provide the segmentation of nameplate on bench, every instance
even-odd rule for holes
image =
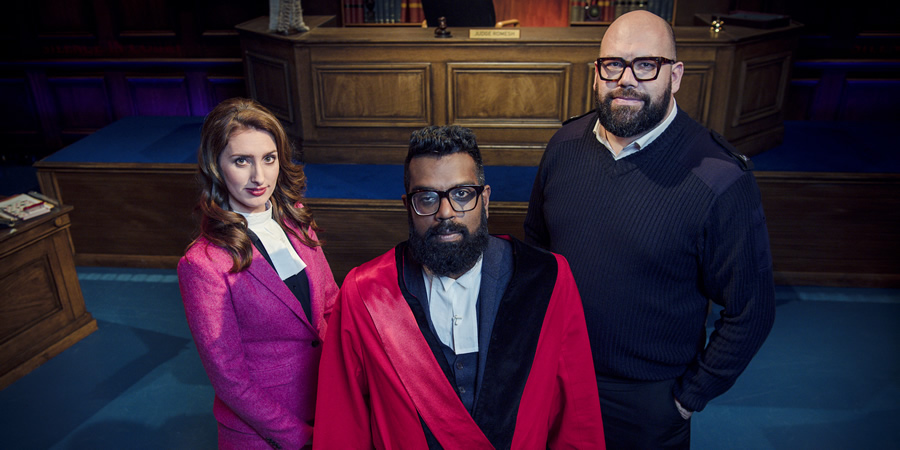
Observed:
[[[520,39],[520,29],[469,29],[469,39]]]

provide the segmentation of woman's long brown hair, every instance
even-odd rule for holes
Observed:
[[[292,161],[292,147],[280,122],[269,110],[253,100],[241,98],[233,98],[224,101],[218,105],[207,115],[202,126],[201,143],[198,151],[199,177],[201,188],[200,199],[195,209],[200,216],[200,236],[229,252],[233,260],[232,272],[238,272],[248,268],[252,260],[252,244],[248,235],[246,218],[228,208],[228,190],[219,166],[219,157],[227,145],[230,137],[237,132],[248,130],[256,130],[269,133],[276,144],[280,172],[271,198],[272,217],[285,231],[291,233],[308,246],[317,246],[322,244],[311,238],[307,230],[319,230],[307,207],[295,208],[295,204],[301,201],[306,187],[306,178],[301,166]],[[284,225],[286,221],[292,223],[301,231],[300,235]]]

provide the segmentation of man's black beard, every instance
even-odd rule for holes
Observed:
[[[481,223],[473,235],[468,230],[464,225],[446,220],[440,224],[427,230],[424,236],[418,235],[410,217],[410,225],[409,246],[416,261],[429,269],[435,274],[448,277],[461,275],[470,269],[476,262],[487,246],[489,238],[487,223],[487,215],[482,206],[482,216]],[[449,232],[459,232],[463,238],[455,242],[440,242],[435,238],[439,234]]]
[[[640,92],[632,88],[625,89],[619,88],[608,93],[602,100],[598,98],[597,107],[600,124],[612,135],[623,138],[627,138],[639,135],[651,129],[657,125],[664,119],[671,100],[671,83],[669,83],[661,98],[655,102],[648,94]],[[637,98],[643,101],[643,105],[639,110],[632,107],[618,107],[614,110],[612,106],[613,99],[618,97]]]

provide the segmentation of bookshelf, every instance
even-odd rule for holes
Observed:
[[[569,26],[587,26],[608,25],[617,17],[627,12],[635,10],[647,10],[674,24],[677,7],[677,0],[569,0]]]
[[[421,27],[425,18],[422,6],[421,0],[341,0],[342,24],[346,27],[400,26]]]

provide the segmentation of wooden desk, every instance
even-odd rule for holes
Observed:
[[[4,388],[96,330],[97,324],[85,307],[74,264],[72,243],[69,231],[71,206],[64,206],[49,213],[23,222],[12,232],[8,229],[0,229],[0,337],[0,389]]]
[[[521,39],[509,40],[470,39],[467,28],[454,28],[450,39],[435,39],[433,28],[330,28],[328,18],[313,16],[308,21],[311,31],[287,36],[269,33],[265,16],[238,25],[249,93],[280,117],[292,136],[302,141],[303,161],[317,163],[397,164],[404,159],[410,131],[429,125],[457,124],[472,128],[478,137],[486,165],[537,165],[548,140],[567,118],[594,109],[593,73],[600,42],[607,27],[521,28]],[[707,26],[675,27],[678,58],[686,65],[680,92],[676,93],[677,104],[699,122],[715,130],[748,155],[757,154],[780,143],[783,133],[784,100],[799,24],[767,30],[731,26],[713,35]]]
[[[72,217],[72,233],[78,265],[103,265],[137,267],[174,267],[197,230],[191,211],[199,197],[196,181],[197,156],[203,117],[146,117],[131,116],[122,119],[34,164],[43,194],[75,207]]]

